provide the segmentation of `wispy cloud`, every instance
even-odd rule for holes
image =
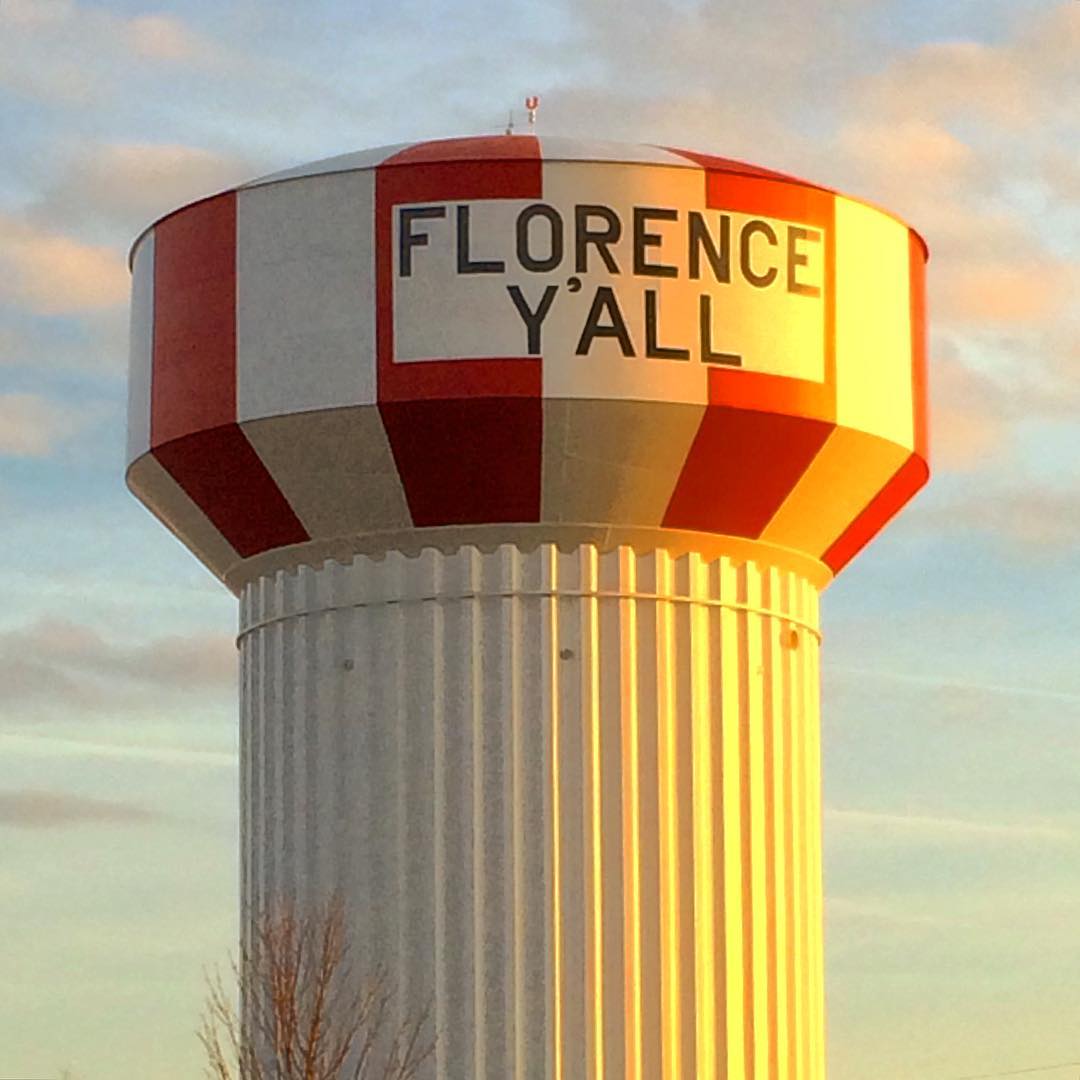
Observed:
[[[142,762],[216,769],[235,770],[239,764],[236,753],[182,746],[129,744],[82,739],[58,738],[46,735],[11,734],[0,732],[0,744],[8,755],[24,757],[58,758]]]
[[[157,815],[146,809],[130,803],[92,798],[66,793],[26,789],[0,791],[0,826],[28,829],[41,829],[106,824],[123,825],[140,824],[153,820]]]
[[[972,695],[983,694],[1034,698],[1052,702],[1071,703],[1080,703],[1080,691],[1066,690],[1026,685],[1016,685],[993,683],[966,678],[916,674],[904,671],[891,671],[879,668],[868,668],[846,665],[831,665],[830,673],[944,689],[956,689]]]
[[[1003,823],[944,817],[900,814],[831,807],[824,810],[826,827],[832,837],[872,835],[876,839],[888,837],[934,843],[1015,842],[1030,842],[1034,841],[1064,843],[1076,839],[1073,831],[1057,824],[1040,822]]]
[[[119,90],[123,74],[131,71],[133,57],[145,63],[173,66],[213,66],[221,61],[222,48],[173,15],[147,14],[126,17],[100,4],[79,3],[74,0],[5,0],[0,6],[0,86],[17,94],[56,105],[83,106],[103,102]]]
[[[126,302],[129,291],[129,278],[122,254],[109,246],[83,243],[65,234],[40,228],[13,217],[0,214],[0,299],[20,305],[26,310],[41,315],[55,315],[121,306]]]
[[[140,229],[174,208],[250,178],[259,172],[262,164],[197,146],[174,143],[162,143],[82,140],[59,150],[38,195],[26,210],[27,219],[46,229],[86,230],[89,225],[111,236],[115,247],[121,252]]]
[[[185,695],[222,692],[236,685],[236,647],[226,635],[165,636],[142,644],[128,644],[111,640],[92,627],[65,620],[46,618],[0,634],[0,713],[15,719],[28,715],[56,715],[56,710],[95,713],[146,709],[163,691]],[[156,712],[171,705],[168,700],[155,706]]]
[[[62,443],[73,437],[93,419],[92,410],[81,409],[31,393],[0,393],[0,456],[6,455],[20,457],[47,457]]]
[[[825,895],[825,915],[831,922],[865,924],[873,926],[902,927],[936,927],[948,924],[951,920],[915,907],[909,903],[900,904],[875,897],[868,898],[832,895]]]

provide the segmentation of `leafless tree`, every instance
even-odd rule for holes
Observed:
[[[394,992],[385,968],[362,974],[352,966],[344,905],[337,899],[305,915],[285,907],[263,913],[253,921],[248,941],[231,967],[241,1006],[234,1005],[234,988],[226,985],[219,974],[207,978],[208,990],[199,1036],[208,1058],[207,1076],[213,1080],[414,1080],[434,1052],[434,1038],[429,1033],[429,1008],[404,1020],[394,1019]]]

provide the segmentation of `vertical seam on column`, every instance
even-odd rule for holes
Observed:
[[[677,741],[674,695],[674,673],[671,661],[674,613],[670,604],[661,599],[657,603],[658,640],[657,647],[658,718],[662,729],[659,740],[660,775],[661,855],[662,892],[661,897],[661,921],[664,946],[662,953],[662,992],[664,1029],[663,1048],[663,1080],[681,1080],[681,1050],[682,1046],[679,949],[678,831],[676,775]],[[673,568],[670,553],[661,549],[655,553],[659,594],[671,593]]]
[[[750,660],[750,613],[743,611],[738,615],[740,663],[739,760],[741,883],[741,898],[743,961],[744,1041],[745,1069],[748,1080],[754,1080],[758,1055],[755,1026],[757,1018],[754,970],[753,845],[753,811],[751,801],[751,779],[752,763],[750,739],[750,702],[752,694]],[[739,601],[749,604],[748,585],[749,565],[743,564],[738,568]]]
[[[743,934],[743,892],[741,723],[744,679],[740,621],[746,616],[730,608],[721,608],[722,644],[722,751],[724,858],[724,928],[726,961],[725,974],[727,1007],[725,1021],[728,1037],[727,1055],[730,1080],[742,1080],[747,1069],[745,964],[744,957],[747,946]],[[725,595],[739,596],[739,570],[725,556],[722,561],[722,590]]]
[[[446,826],[449,815],[447,811],[446,738],[445,680],[445,606],[439,603],[433,613],[433,688],[435,696],[432,705],[432,748],[434,778],[432,834],[433,838],[434,900],[434,939],[435,943],[434,972],[435,991],[434,998],[435,1035],[438,1044],[440,1028],[447,1009],[446,888]],[[436,561],[437,571],[437,589],[444,588],[444,558]],[[445,1078],[445,1058],[437,1056],[433,1067],[440,1078]]]
[[[786,944],[786,991],[788,1035],[786,1051],[789,1080],[797,1080],[799,1072],[799,1036],[797,942],[798,927],[797,916],[797,895],[798,883],[796,866],[798,835],[795,819],[794,775],[799,763],[796,748],[796,718],[802,710],[795,708],[797,688],[797,675],[800,653],[792,651],[785,658],[783,668],[784,690],[784,741],[787,767],[782,777],[784,814],[784,849]],[[784,595],[787,606],[794,610],[796,600],[792,593],[792,576],[786,574]],[[809,643],[809,634],[805,641],[800,640],[800,652]]]
[[[716,1076],[715,947],[713,917],[714,909],[712,731],[712,717],[709,672],[714,659],[710,647],[708,608],[694,604],[689,611],[690,633],[688,644],[690,652],[692,700],[691,704],[693,841],[695,933],[695,983],[696,1069],[704,1076]],[[707,567],[699,554],[691,553],[689,560],[689,592],[697,599],[708,592]]]
[[[624,945],[627,1025],[625,1035],[626,1080],[642,1080],[641,921],[640,888],[640,778],[639,715],[637,695],[637,600],[629,598],[619,601],[619,626],[620,706],[622,711],[623,805]],[[632,592],[636,590],[636,556],[630,547],[620,547],[618,551],[620,588]]]
[[[587,680],[582,692],[587,712],[589,779],[590,891],[591,910],[589,924],[591,974],[591,991],[593,1054],[592,1064],[595,1080],[604,1080],[604,1013],[603,883],[602,774],[599,696],[599,651],[598,600],[594,597],[586,597],[581,600],[586,616],[585,649],[588,661],[581,664],[582,678]],[[598,555],[595,546],[587,545],[580,550],[585,564],[582,569],[588,574],[588,589],[595,591],[598,586]]]
[[[484,832],[484,735],[482,700],[483,686],[481,630],[479,623],[480,612],[475,599],[468,603],[469,621],[471,726],[473,730],[472,753],[473,779],[472,804],[473,864],[473,978],[474,1014],[474,1069],[478,1076],[486,1075],[487,1027],[485,1020],[486,965],[484,951],[484,916],[486,909],[483,868],[486,843]],[[466,549],[461,556],[467,562],[469,587],[475,593],[480,585],[476,549]]]
[[[551,805],[548,817],[550,822],[551,896],[550,910],[552,975],[550,981],[550,992],[552,1000],[552,1080],[563,1080],[562,1011],[561,1001],[563,976],[562,967],[561,841],[560,754],[559,671],[559,614],[556,593],[558,581],[558,550],[552,545],[544,545],[542,549],[545,569],[544,577],[553,594],[543,600],[547,622],[546,633],[547,657],[546,686],[548,714],[546,718],[550,728],[549,746],[550,792]]]
[[[515,594],[521,580],[521,555],[516,547],[505,545],[503,549],[504,568],[509,562],[510,590],[514,594],[505,602],[509,604],[509,623],[508,660],[510,675],[510,704],[507,722],[510,744],[511,767],[508,780],[509,796],[512,896],[508,918],[511,923],[513,960],[511,995],[512,1042],[508,1040],[515,1080],[524,1080],[525,1035],[525,935],[529,922],[525,900],[525,845],[523,817],[525,789],[520,700],[521,691],[520,642],[522,627],[521,599]]]
[[[797,1075],[810,1077],[809,1065],[810,1005],[808,998],[808,984],[807,925],[808,921],[806,855],[807,829],[805,799],[806,718],[804,709],[800,709],[792,724],[794,746],[792,802],[794,830],[797,841],[792,863],[795,879],[795,916],[796,994],[798,1058]],[[797,692],[801,700],[805,698],[804,658],[800,657],[793,673],[798,682]]]
[[[774,695],[780,628],[776,619],[762,618],[762,635],[763,753],[762,793],[764,806],[764,832],[766,924],[765,963],[768,1028],[767,1072],[769,1080],[777,1080],[779,1051],[778,1022],[777,875],[775,778],[777,770],[775,728],[776,716],[782,705]],[[763,605],[772,608],[777,600],[777,569],[770,566],[763,575]]]
[[[814,989],[815,1022],[814,1029],[816,1048],[814,1066],[820,1076],[824,1077],[826,1056],[825,1031],[824,940],[822,833],[823,824],[821,798],[823,780],[821,762],[821,733],[819,699],[819,651],[815,648],[807,651],[806,662],[808,673],[804,681],[806,698],[803,710],[810,730],[812,751],[808,767],[808,788],[811,797],[808,815],[813,837],[812,916]],[[816,600],[808,583],[802,583],[800,589],[803,603],[799,615],[808,618]]]

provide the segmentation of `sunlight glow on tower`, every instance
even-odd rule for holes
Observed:
[[[432,1000],[439,1040],[432,1076],[460,1077],[816,1080],[824,1075],[818,593],[927,480],[923,241],[889,213],[821,187],[739,162],[661,147],[582,142],[531,135],[442,140],[355,153],[282,172],[185,207],[148,228],[133,248],[128,486],[240,598],[242,917],[273,901],[303,906],[340,892],[348,901],[358,960],[391,968],[407,1009]]]

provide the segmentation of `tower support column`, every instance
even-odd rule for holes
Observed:
[[[508,544],[333,562],[262,576],[243,588],[241,610],[241,761],[243,921],[272,903],[304,908],[338,894],[345,902],[358,967],[387,966],[405,1012],[432,1004],[438,1046],[432,1074],[443,1080],[584,1080],[819,1080],[824,1076],[818,594],[797,572],[752,559],[545,543],[527,550]]]

